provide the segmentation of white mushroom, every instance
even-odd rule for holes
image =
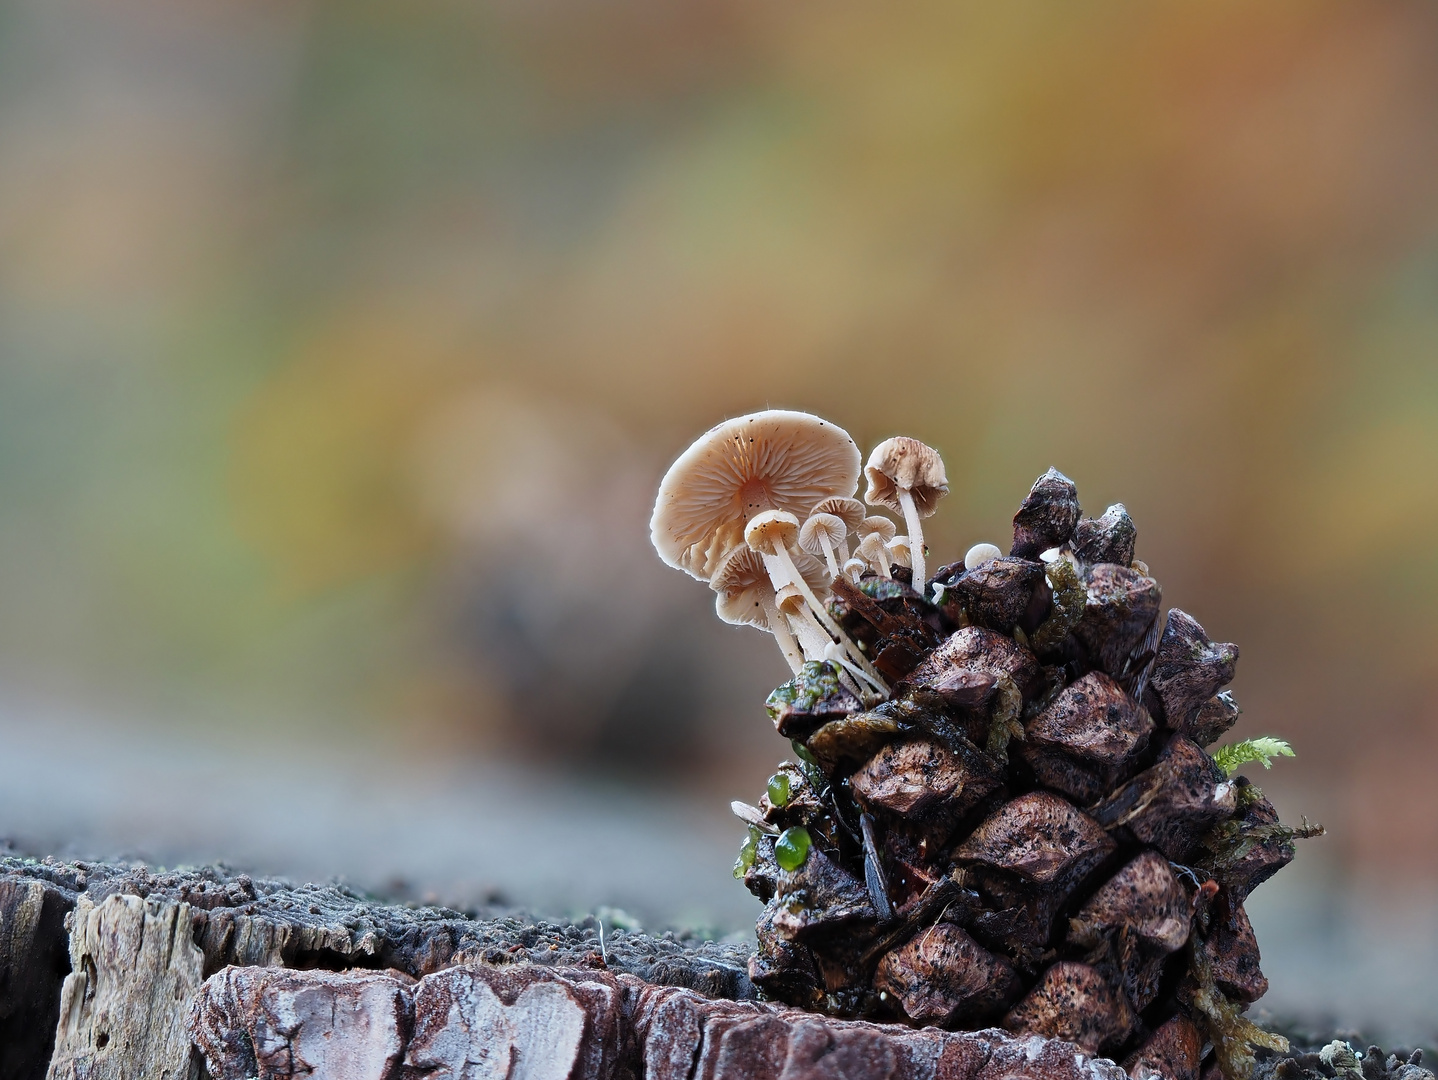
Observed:
[[[877,533],[883,542],[888,543],[897,533],[897,528],[894,522],[882,515],[872,515],[861,520],[857,533],[861,539],[872,533]]]
[[[877,531],[865,535],[858,548],[858,554],[882,577],[888,579],[892,578],[889,559],[889,552],[886,544]]]
[[[868,563],[863,558],[855,557],[846,561],[842,568],[843,573],[852,582],[857,584],[865,572],[870,568]]]
[[[794,639],[788,622],[778,611],[773,584],[762,556],[745,546],[732,552],[721,565],[709,585],[716,593],[716,612],[721,620],[734,625],[754,625],[774,635],[792,671],[797,675],[805,658]]]
[[[805,551],[816,556],[824,556],[832,577],[839,577],[840,569],[834,550],[844,543],[848,531],[843,520],[834,514],[816,512],[805,521],[798,534],[799,545]]]
[[[927,579],[921,518],[930,516],[935,512],[938,500],[949,492],[942,460],[937,451],[917,440],[901,436],[886,440],[875,447],[864,467],[868,485],[864,498],[871,505],[881,505],[904,515],[910,540],[915,589],[925,596]]]
[[[839,642],[860,667],[880,686],[887,690],[881,678],[858,648],[828,612],[799,571],[788,549],[797,539],[799,526],[796,516],[782,511],[768,511],[752,518],[745,531],[745,541],[753,550],[773,559],[784,576],[782,581],[771,565],[771,571],[777,591],[787,585],[796,587],[807,603],[809,610],[831,637]]]
[[[990,543],[979,543],[972,546],[964,556],[964,568],[971,570],[991,560],[1002,556],[1001,549]]]
[[[912,568],[911,555],[911,548],[908,537],[904,535],[896,535],[887,545],[889,556],[893,564],[903,567]]]
[[[867,512],[864,504],[857,499],[835,496],[821,501],[811,508],[810,514],[831,514],[841,519],[848,535],[856,533]],[[849,557],[848,539],[836,546],[840,563],[846,561]]]
[[[860,457],[858,447],[844,430],[811,414],[782,410],[769,410],[722,422],[697,440],[673,463],[661,483],[651,521],[651,539],[662,560],[702,580],[710,580],[728,552],[744,544],[744,529],[753,516],[772,509],[805,516],[823,499],[852,496],[859,478]]]

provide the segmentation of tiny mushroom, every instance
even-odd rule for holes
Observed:
[[[902,535],[896,535],[887,545],[889,556],[893,564],[907,568],[912,568],[912,558],[911,547],[908,536]]]
[[[849,578],[851,582],[857,584],[865,573],[870,567],[867,561],[860,557],[847,559],[842,568],[844,575]]]
[[[892,578],[889,551],[887,546],[878,532],[872,532],[865,535],[858,548],[859,555],[881,576],[887,579]]]
[[[943,461],[937,451],[916,439],[900,436],[883,441],[873,450],[864,469],[869,484],[864,497],[867,503],[886,507],[904,515],[910,539],[915,589],[926,596],[926,569],[921,518],[934,514],[939,499],[949,492]]]
[[[1001,549],[990,543],[979,543],[972,546],[967,552],[964,558],[964,565],[966,569],[971,570],[989,561],[1002,556]]]
[[[748,546],[765,557],[777,590],[788,584],[796,587],[807,603],[809,610],[832,638],[836,639],[879,688],[888,689],[863,654],[828,612],[797,568],[788,547],[797,540],[799,525],[795,515],[782,511],[768,511],[752,517],[745,531],[745,540]]]
[[[792,671],[797,674],[804,659],[786,620],[778,610],[775,589],[762,556],[746,546],[731,552],[721,565],[709,585],[716,593],[716,612],[722,621],[735,625],[753,625],[770,632],[774,635]]]
[[[872,533],[877,533],[885,544],[894,538],[897,533],[897,528],[894,522],[882,515],[874,515],[863,518],[857,530],[856,530],[861,539]]]
[[[799,545],[805,551],[815,556],[824,556],[832,576],[837,577],[841,571],[834,550],[844,543],[848,531],[843,520],[834,514],[816,512],[805,521],[799,532]]]
[[[831,514],[841,519],[848,535],[856,533],[867,512],[865,505],[857,499],[837,496],[822,500],[811,508],[810,514]],[[847,561],[850,553],[846,539],[838,548],[840,562]]]
[[[744,545],[745,527],[755,515],[771,510],[807,515],[818,502],[835,497],[850,497],[858,483],[860,459],[858,447],[844,429],[810,414],[784,410],[769,410],[724,421],[699,438],[673,463],[661,483],[651,520],[651,539],[662,560],[702,580],[709,580],[730,551]]]

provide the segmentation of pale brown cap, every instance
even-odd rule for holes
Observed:
[[[904,567],[912,567],[910,542],[908,537],[904,535],[898,535],[893,538],[887,544],[892,563]]]
[[[881,515],[873,515],[863,519],[857,531],[861,537],[874,533],[878,534],[883,542],[888,543],[897,533],[897,527],[893,521]]]
[[[850,533],[855,532],[868,512],[864,503],[857,499],[841,497],[833,497],[821,501],[809,510],[811,515],[826,514],[834,515],[842,520],[845,527]]]
[[[938,500],[949,492],[943,461],[937,451],[916,439],[899,436],[884,441],[874,448],[864,469],[868,484],[864,499],[871,505],[880,505],[896,512],[903,512],[897,493],[901,488],[910,490],[918,516],[929,517],[935,512]]]
[[[849,531],[841,517],[828,513],[816,512],[809,517],[800,528],[798,539],[800,548],[812,555],[821,556],[825,553],[821,539],[827,539],[832,548],[843,543]]]
[[[777,544],[787,549],[797,543],[800,526],[797,516],[788,512],[776,510],[769,510],[753,516],[744,530],[744,540],[748,546],[762,552],[771,550],[772,546]]]
[[[670,467],[660,486],[651,522],[651,540],[663,561],[707,582],[730,551],[744,544],[744,528],[753,516],[770,509],[806,516],[815,504],[830,497],[850,497],[858,484],[861,457],[857,446],[844,429],[810,414],[785,410],[767,410],[723,422],[694,442]]]

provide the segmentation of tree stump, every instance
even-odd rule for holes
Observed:
[[[138,866],[0,857],[0,1080],[250,1080],[742,1080],[775,1077],[781,1080],[1120,1080],[1161,1074],[1182,1080],[1193,1040],[1160,1031],[1126,1069],[1062,1041],[995,1030],[960,1032],[837,1019],[760,1001],[746,970],[750,949],[743,945],[609,928],[602,939],[598,922],[562,926],[510,911],[463,912],[379,903],[338,885],[292,885],[212,868],[160,873]],[[1256,1080],[1331,1077],[1347,1046],[1339,1042],[1317,1054],[1262,1059]],[[1372,1047],[1352,1080],[1435,1080],[1417,1059],[1387,1058]]]

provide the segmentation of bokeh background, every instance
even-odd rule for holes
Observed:
[[[980,539],[1007,543],[1011,513],[1048,464],[1075,478],[1087,511],[1124,501],[1167,599],[1240,647],[1241,734],[1283,734],[1300,754],[1261,777],[1286,817],[1322,820],[1331,831],[1252,902],[1277,1011],[1431,1036],[1438,1027],[1438,683],[1438,10],[1422,2],[923,3],[517,0],[3,0],[0,4],[0,760],[0,829],[26,849],[213,860],[466,904],[494,895],[559,913],[618,903],[646,919],[743,931],[756,905],[726,874],[739,834],[725,803],[756,791],[784,751],[759,703],[786,671],[771,638],[717,623],[706,588],[659,563],[646,538],[652,493],[668,461],[716,420],[770,404],[820,411],[867,445],[901,432],[939,447],[953,485],[929,540],[936,566]]]

